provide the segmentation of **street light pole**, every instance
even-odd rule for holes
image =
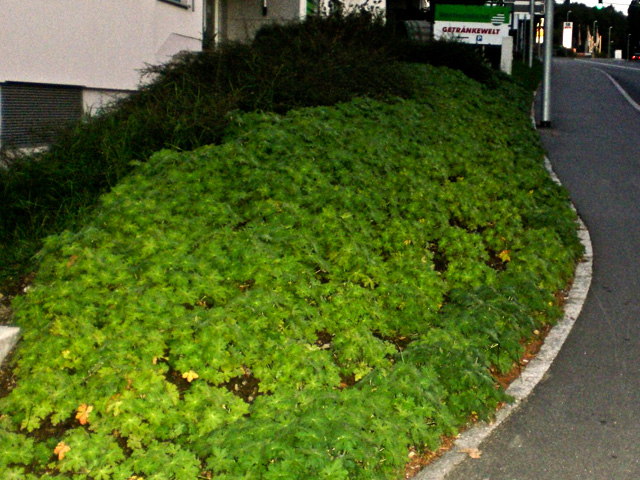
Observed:
[[[608,30],[608,51],[607,58],[611,58],[610,51],[611,53],[611,31],[613,27],[611,25]]]
[[[627,43],[627,59],[629,62],[630,58],[630,38],[631,34],[628,34]]]
[[[564,23],[569,23],[569,16],[572,12],[572,10],[568,10],[566,16],[566,22]],[[570,48],[572,48],[573,42],[573,30],[570,31],[572,31],[571,46]],[[563,39],[563,46],[564,44],[564,37]],[[579,44],[578,47],[579,49]]]
[[[554,0],[546,0],[544,34],[544,51],[543,74],[542,97],[542,104],[541,127],[551,127],[551,69],[553,49],[553,32]]]
[[[593,34],[592,51],[592,55],[596,56],[595,55],[595,48],[597,37],[596,29],[598,21],[596,20],[594,20],[593,25]]]
[[[528,63],[530,69],[533,65],[533,55],[535,39],[535,7],[534,0],[530,0],[530,13],[529,36],[529,42]]]

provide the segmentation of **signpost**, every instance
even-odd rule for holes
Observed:
[[[502,6],[479,6],[438,4],[435,11],[434,38],[441,40],[456,40],[465,43],[480,45],[503,45],[503,37],[508,37],[511,19],[511,8]]]

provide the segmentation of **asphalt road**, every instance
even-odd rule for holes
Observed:
[[[614,79],[629,95],[634,101],[640,105],[640,83],[638,80],[640,73],[640,61],[635,62],[631,62],[615,60],[590,60],[589,64],[594,67],[611,75]]]
[[[555,59],[552,71],[551,98],[551,128],[540,131],[555,172],[570,193],[575,206],[590,232],[593,249],[593,280],[580,316],[547,374],[520,408],[496,429],[480,447],[481,459],[467,459],[445,477],[449,480],[640,480],[640,112],[627,100],[604,72],[608,73],[640,105],[640,69],[625,61],[613,62]]]

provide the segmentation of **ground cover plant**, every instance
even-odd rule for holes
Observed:
[[[316,478],[347,479],[400,478],[410,448],[437,449],[442,434],[453,434],[473,416],[488,418],[506,397],[488,370],[509,370],[522,351],[521,340],[561,313],[553,294],[567,285],[580,254],[574,215],[563,189],[551,181],[542,163],[542,152],[528,116],[530,94],[506,81],[493,90],[447,68],[407,67],[415,89],[413,98],[384,101],[361,98],[331,106],[296,109],[284,114],[234,112],[225,142],[186,152],[164,150],[155,154],[102,198],[93,218],[81,229],[49,237],[38,257],[40,268],[30,293],[15,300],[15,322],[23,328],[23,338],[11,360],[16,387],[0,401],[0,468],[6,478],[169,479],[221,478],[281,479]]]

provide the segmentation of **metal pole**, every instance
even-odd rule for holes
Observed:
[[[630,50],[629,52],[630,46],[630,38],[631,34],[628,34],[627,43],[627,59],[629,62],[630,58]]]
[[[553,27],[554,5],[554,0],[546,0],[544,35],[544,51],[543,74],[542,97],[542,108],[541,127],[551,127],[551,68],[553,52]]]
[[[530,14],[529,37],[529,59],[528,64],[530,69],[533,65],[533,55],[535,39],[535,5],[534,0],[530,0]]]
[[[609,26],[608,33],[608,49],[607,58],[611,58],[611,31],[613,27],[611,26]]]

